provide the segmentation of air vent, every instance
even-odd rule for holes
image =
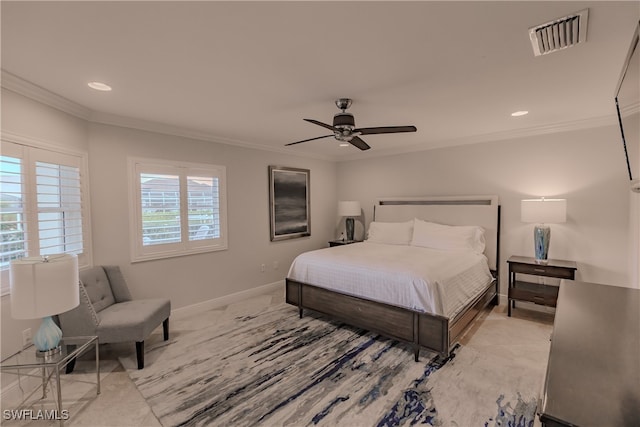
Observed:
[[[575,13],[537,26],[529,29],[529,34],[535,57],[543,55],[567,48],[586,41],[588,16],[588,9],[586,9]]]

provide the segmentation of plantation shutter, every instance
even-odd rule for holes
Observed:
[[[58,253],[67,253],[80,254],[83,250],[82,221],[82,202],[79,167],[43,162],[36,162],[37,205],[40,255],[48,255]]]
[[[132,210],[131,231],[136,240],[132,242],[132,261],[139,261],[227,249],[224,189],[225,168],[221,166],[141,159],[130,159],[134,185],[131,194],[135,209]]]
[[[35,221],[38,225],[38,253],[29,255],[48,255],[56,253],[70,253],[78,255],[82,254],[84,250],[83,239],[83,215],[82,204],[83,198],[80,173],[81,159],[75,156],[43,150],[33,149],[30,157],[33,162],[36,192],[35,209],[37,217]]]
[[[8,292],[9,284],[9,267],[12,260],[27,256],[42,256],[61,253],[71,253],[79,256],[79,265],[83,266],[89,264],[89,257],[85,245],[88,218],[85,215],[83,192],[83,157],[79,155],[67,154],[36,147],[2,141],[2,154],[0,158],[0,194],[2,225],[0,245],[2,249],[0,268],[2,276],[2,293]]]
[[[179,177],[175,175],[140,173],[140,178],[142,221],[142,237],[144,246],[181,242],[180,189]]]
[[[7,143],[2,145],[2,154],[0,158],[0,216],[1,220],[0,241],[1,256],[0,261],[0,269],[5,270],[9,268],[11,261],[26,256],[27,247],[26,222],[24,205],[25,195],[25,182],[23,152],[22,147]],[[9,288],[8,284],[3,280],[2,288]]]

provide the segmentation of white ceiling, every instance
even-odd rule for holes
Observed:
[[[89,109],[92,120],[141,126],[146,121],[213,140],[339,160],[478,142],[592,125],[615,118],[614,92],[629,44],[640,16],[640,3],[563,1],[547,2],[358,2],[151,2],[1,2],[2,69]],[[373,148],[364,153],[353,147],[339,148],[336,139],[328,138],[288,147],[285,143],[327,134],[327,130],[301,120],[309,117],[329,124],[337,110],[333,101],[341,96],[354,99],[352,109],[358,127],[416,125],[417,133],[362,137]],[[528,35],[528,28],[589,7],[587,43],[540,57],[534,57]],[[86,83],[97,80],[110,84],[114,91],[106,93],[89,90]],[[509,116],[515,110],[529,110],[531,114],[518,118]]]

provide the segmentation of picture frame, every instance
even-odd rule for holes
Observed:
[[[269,198],[270,220],[270,241],[279,241],[310,236],[310,170],[297,168],[270,165],[268,169],[269,173]]]

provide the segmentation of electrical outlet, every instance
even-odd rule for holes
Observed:
[[[266,270],[266,264],[261,264],[261,272],[265,272]]]
[[[32,341],[31,328],[29,328],[22,331],[22,347],[25,348],[32,344]]]

